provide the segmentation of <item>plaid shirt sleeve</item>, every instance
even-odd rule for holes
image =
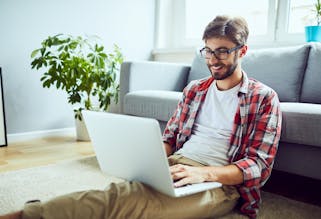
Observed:
[[[183,121],[182,116],[183,106],[187,95],[190,89],[191,85],[190,83],[188,86],[184,88],[182,97],[179,101],[175,111],[171,118],[169,120],[167,124],[163,133],[163,141],[169,143],[173,150],[174,151],[176,150],[177,144],[177,136],[179,132],[179,127],[181,122],[182,123]]]
[[[247,214],[252,217],[256,217],[258,209],[258,204],[260,200],[260,187],[262,187],[268,179],[271,173],[281,133],[281,114],[279,102],[277,95],[272,89],[263,89],[264,93],[260,88],[258,93],[254,93],[248,100],[245,99],[244,105],[247,109],[247,118],[245,124],[242,124],[246,130],[243,134],[241,150],[238,151],[237,156],[233,158],[235,164],[243,171],[244,183],[239,187],[239,191],[243,199],[243,204],[241,208],[242,212]]]
[[[166,142],[172,147],[173,151],[175,150],[176,144],[176,140],[178,132],[179,122],[180,113],[182,108],[182,100],[180,100],[176,109],[174,113],[168,122],[163,133],[163,141]]]
[[[277,147],[280,136],[281,128],[281,116],[278,98],[275,93],[270,92],[267,96],[265,96],[259,107],[259,113],[257,113],[251,118],[252,113],[249,116],[249,120],[253,120],[248,125],[249,132],[246,134],[248,138],[245,138],[243,143],[246,143],[248,146],[246,152],[246,157],[233,163],[243,170],[244,176],[244,185],[248,187],[256,185],[264,184],[266,180],[270,173],[277,150]]]

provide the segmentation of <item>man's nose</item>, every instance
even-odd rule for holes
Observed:
[[[219,60],[214,56],[216,55],[210,55],[212,56],[208,59],[208,63],[211,65],[212,65],[218,62]]]

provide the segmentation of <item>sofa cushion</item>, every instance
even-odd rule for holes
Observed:
[[[300,101],[302,102],[311,103],[316,103],[321,104],[321,44],[319,43],[310,43],[311,47],[305,75],[304,78],[302,88],[302,92]]]
[[[261,49],[255,50],[249,50],[247,55],[243,59],[242,66],[249,76],[254,78],[264,83],[274,89],[278,93],[280,101],[287,102],[299,102],[300,91],[305,69],[307,64],[307,59],[309,51],[309,45],[302,45],[304,46],[299,46],[284,48]]]
[[[282,119],[282,128],[281,141],[286,142],[299,144],[303,144],[317,146],[321,147],[321,105],[317,104],[301,103],[291,103],[283,102],[281,103]]]
[[[142,61],[136,62],[124,62],[121,67],[120,81],[122,89],[125,89],[122,87],[128,86],[126,92],[137,90],[163,90],[178,91],[182,91],[186,85],[187,78],[190,70],[190,65],[185,65],[173,63],[167,63],[165,64],[158,62]]]
[[[140,91],[134,91],[129,93],[125,95],[124,100],[124,113],[137,116],[148,117],[154,118],[158,120],[167,122],[174,112],[178,103],[178,102],[182,95],[182,92],[167,91],[147,90]]]

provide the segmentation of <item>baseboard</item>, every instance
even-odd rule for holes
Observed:
[[[9,134],[7,135],[8,145],[11,143],[19,142],[24,141],[32,140],[34,139],[47,137],[72,135],[76,136],[75,128],[73,127],[69,128],[55,129],[50,130],[38,131],[28,132],[13,134]]]

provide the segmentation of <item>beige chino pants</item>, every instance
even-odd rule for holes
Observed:
[[[97,191],[93,190],[73,193],[55,198],[45,203],[37,202],[26,203],[23,213],[23,219],[105,219],[162,219],[205,218],[214,218],[226,214],[234,208],[239,198],[239,194],[234,186],[225,186],[211,190],[183,197],[175,198],[162,194],[143,184],[138,182],[126,182],[117,184],[113,183],[104,190]],[[174,155],[168,158],[170,165],[178,163],[195,166],[201,166],[203,165],[179,155]]]

